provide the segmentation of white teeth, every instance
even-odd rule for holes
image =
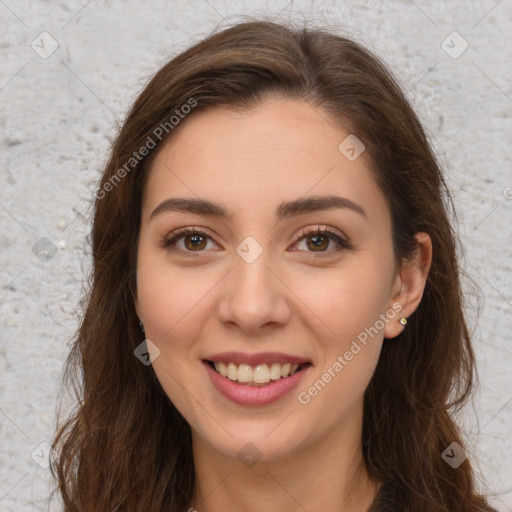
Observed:
[[[279,380],[281,377],[281,365],[278,363],[273,363],[270,368],[270,379],[273,380]]]
[[[259,383],[263,383],[261,384],[268,383],[270,380],[270,372],[269,368],[267,364],[262,364],[264,365],[259,365],[254,368],[253,371],[253,375],[252,377],[254,382]]]
[[[215,362],[214,367],[219,374],[231,380],[249,384],[253,383],[258,384],[268,384],[271,380],[274,381],[293,375],[298,369],[299,365],[295,363],[288,363],[281,365],[280,363],[264,364],[258,365],[253,367],[247,364],[242,364],[238,365],[232,362]]]
[[[246,364],[240,364],[238,368],[238,381],[240,382],[247,383],[252,382],[253,378],[253,371],[251,366]]]
[[[289,363],[285,363],[287,364],[282,365],[281,371],[281,375],[282,377],[286,377],[290,374],[291,364]]]
[[[229,379],[234,381],[238,379],[238,366],[231,362],[227,364],[227,376]]]

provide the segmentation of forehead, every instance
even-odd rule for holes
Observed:
[[[258,104],[250,109],[237,111],[224,107],[216,107],[195,113],[183,121],[178,130],[160,151],[153,164],[145,191],[145,209],[153,207],[170,196],[207,198],[226,205],[237,214],[264,209],[273,209],[280,202],[310,195],[338,194],[364,205],[368,215],[389,220],[386,201],[370,172],[364,152],[352,161],[338,148],[351,134],[335,124],[327,114],[303,101],[283,99],[273,99]]]

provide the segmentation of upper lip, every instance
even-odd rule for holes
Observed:
[[[303,364],[311,362],[307,359],[288,354],[275,352],[268,352],[252,354],[237,352],[222,352],[206,357],[205,360],[215,362],[232,362],[236,364],[247,364],[252,366],[256,366],[261,364],[276,363],[284,364],[289,363]]]

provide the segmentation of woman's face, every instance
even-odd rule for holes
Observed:
[[[400,303],[396,301],[402,285],[393,254],[390,216],[385,198],[369,172],[364,154],[354,159],[360,149],[321,112],[302,101],[272,99],[242,113],[216,107],[187,118],[154,161],[144,194],[138,258],[136,307],[148,338],[160,350],[152,365],[165,392],[191,426],[195,440],[228,457],[252,456],[269,460],[307,449],[334,436],[360,433],[364,392],[377,364],[384,336],[390,339],[399,332]]]

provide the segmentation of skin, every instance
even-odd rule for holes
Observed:
[[[332,124],[327,115],[303,101],[273,97],[242,113],[218,107],[191,115],[157,155],[144,192],[138,256],[136,310],[145,327],[146,335],[160,350],[152,365],[165,392],[191,426],[196,476],[194,500],[189,504],[200,512],[310,510],[364,512],[370,506],[381,482],[372,481],[364,469],[361,447],[363,396],[376,366],[384,339],[396,337],[403,329],[397,320],[411,315],[421,300],[431,260],[431,243],[427,234],[417,234],[418,246],[414,260],[396,264],[391,239],[391,219],[385,198],[368,170],[365,154],[350,162],[337,148],[349,133]],[[201,361],[208,355],[226,351],[253,353],[276,351],[307,358],[313,363],[297,389],[270,405],[244,406],[232,403],[216,391]],[[297,393],[308,390],[346,352],[364,329],[375,325],[380,315],[393,310],[393,306],[402,308],[323,389],[305,405],[298,401]],[[274,217],[277,204],[307,196],[340,195],[360,205],[366,216],[347,208],[309,212],[278,221]],[[153,210],[169,197],[200,198],[222,204],[233,212],[231,220],[170,210],[151,217]],[[198,249],[183,236],[175,247],[198,257],[174,253],[160,243],[179,228],[193,226],[208,235]],[[319,225],[350,240],[350,247],[335,251],[341,244],[322,235],[319,249],[312,242],[312,234],[295,241],[305,227],[314,232]],[[262,253],[250,264],[237,254],[236,247],[249,235],[262,247]],[[250,441],[262,457],[249,468],[236,455]]]

